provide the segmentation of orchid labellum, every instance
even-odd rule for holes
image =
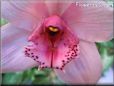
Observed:
[[[16,1],[12,0],[11,1],[3,0],[2,3],[2,17],[8,20],[10,22],[9,23],[3,26],[1,30],[2,30],[2,57],[1,61],[2,65],[2,71],[3,73],[8,72],[20,71],[37,66],[41,69],[48,68],[52,68],[60,79],[66,83],[70,84],[70,83],[74,84],[78,83],[85,84],[89,84],[96,83],[101,75],[102,67],[99,53],[98,52],[96,47],[95,42],[100,42],[107,41],[113,38],[113,9],[109,6],[103,1],[96,0],[92,3],[92,1],[90,0],[68,0],[62,1],[58,0],[54,1],[48,0],[34,0],[36,1],[25,0],[21,1],[21,0]],[[76,3],[81,4],[93,4],[98,5],[96,6],[81,6],[76,4]]]

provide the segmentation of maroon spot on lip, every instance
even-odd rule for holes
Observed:
[[[74,45],[74,47],[77,47],[77,45]]]
[[[27,49],[25,52],[27,53]]]
[[[69,61],[66,62],[69,63]]]
[[[56,67],[56,69],[59,69],[59,67]]]
[[[34,57],[33,55],[32,57]]]
[[[28,48],[24,48],[27,49],[28,51]]]
[[[66,58],[69,60],[70,60],[70,58]]]
[[[77,54],[74,55],[77,56]]]
[[[35,57],[38,58],[38,56]]]
[[[44,67],[47,68],[47,66]]]
[[[43,68],[45,67],[40,67]]]
[[[69,57],[72,59],[73,59],[73,57]]]
[[[74,56],[72,53],[71,56]]]
[[[76,53],[71,53],[74,54]]]
[[[27,50],[30,51],[30,49]]]
[[[44,64],[46,63],[41,63]]]
[[[62,62],[65,62],[63,59]]]
[[[60,70],[63,70],[63,68],[60,68]]]
[[[27,55],[30,55],[28,52]]]
[[[30,54],[29,53],[25,53],[25,55],[29,56]]]
[[[66,65],[62,65],[62,69],[64,66]]]
[[[41,63],[39,61],[36,62]]]

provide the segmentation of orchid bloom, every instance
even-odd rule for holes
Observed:
[[[97,2],[96,3],[89,0],[88,1],[84,0],[59,1],[59,0],[54,1],[46,0],[39,0],[41,1],[35,0],[36,1],[30,0],[26,0],[20,1],[22,0],[13,1],[15,0],[9,1],[5,0],[0,4],[2,4],[1,9],[2,7],[2,17],[8,20],[10,22],[2,27],[2,60],[1,58],[2,73],[11,72],[21,71],[24,70],[37,66],[41,69],[48,68],[52,68],[55,72],[58,77],[64,82],[70,84],[70,83],[74,84],[78,83],[85,84],[89,84],[96,83],[101,75],[102,69],[102,65],[101,61],[100,56],[96,47],[95,42],[102,42],[107,41],[113,38],[113,10],[109,5],[108,7],[107,3],[101,0],[99,4],[98,0],[94,0]],[[84,6],[76,5],[76,1],[79,4],[95,4],[99,6],[87,6],[89,7]]]

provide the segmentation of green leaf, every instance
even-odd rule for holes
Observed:
[[[0,21],[0,26],[4,25],[4,24],[8,23],[8,21],[2,18],[0,19],[1,23]]]

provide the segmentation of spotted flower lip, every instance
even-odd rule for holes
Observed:
[[[44,21],[38,29],[37,27],[29,37],[29,41],[34,43],[32,45],[28,45],[25,49],[25,55],[32,58],[33,59],[40,64],[40,69],[45,68],[50,68],[59,69],[63,70],[64,68],[64,66],[77,57],[79,49],[78,51],[79,38],[75,36],[75,38],[66,24],[65,26],[65,24],[59,16],[54,15],[54,16],[49,17],[46,19]],[[39,53],[41,53],[45,56],[43,56]]]
[[[102,66],[100,56],[96,47],[95,42],[100,42],[107,41],[113,38],[113,10],[114,9],[109,6],[104,7],[100,6],[96,7],[85,7],[77,5],[76,6],[76,2],[83,4],[91,3],[91,1],[86,2],[85,0],[71,0],[70,2],[66,1],[67,2],[61,2],[58,0],[51,2],[47,0],[41,0],[41,2],[37,1],[30,1],[26,0],[22,2],[23,1],[7,1],[3,0],[1,4],[2,4],[1,9],[2,17],[8,20],[10,22],[2,27],[2,57],[1,61],[2,71],[0,71],[4,73],[7,72],[13,72],[25,70],[33,67],[37,66],[41,68],[53,68],[56,74],[60,79],[66,83],[71,84],[77,84],[75,83],[84,84],[88,84],[92,83],[92,84],[97,82],[101,74],[102,70]],[[98,1],[100,0],[96,0],[97,3],[94,2],[94,4],[101,5],[108,5],[102,0],[101,0],[99,4]],[[66,64],[63,63],[68,63]]]

